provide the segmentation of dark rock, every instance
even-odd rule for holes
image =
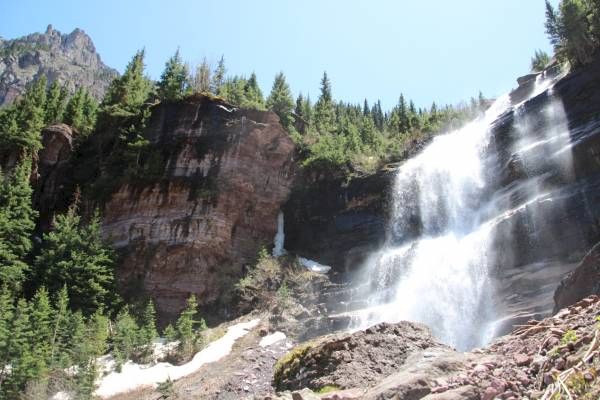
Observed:
[[[583,298],[593,294],[600,295],[600,243],[593,247],[585,257],[581,261],[574,271],[569,274],[561,283],[554,294],[555,310],[556,311],[575,303]]]

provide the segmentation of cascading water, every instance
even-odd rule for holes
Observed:
[[[355,328],[362,328],[384,321],[411,320],[426,323],[440,339],[460,349],[468,349],[488,342],[494,335],[494,321],[499,318],[494,302],[494,287],[490,274],[496,258],[495,238],[498,224],[513,213],[528,207],[543,195],[532,179],[525,184],[528,189],[515,209],[514,196],[507,196],[494,186],[497,181],[497,156],[494,151],[490,151],[492,123],[513,108],[507,95],[498,99],[483,116],[454,132],[436,137],[421,153],[403,164],[396,174],[393,201],[394,205],[386,246],[371,256],[362,270],[363,275],[356,281],[363,282],[356,295],[369,300],[366,308],[348,313],[353,317]],[[568,141],[568,131],[559,110],[547,107],[548,118],[558,118],[566,132],[550,132],[547,138],[529,138],[525,132],[513,151],[520,154],[525,162],[528,157],[526,154],[532,147],[554,145],[553,155],[565,149],[564,137]],[[548,89],[551,83],[538,79],[529,98],[536,96]],[[524,123],[518,119],[522,103],[514,107],[516,123]]]

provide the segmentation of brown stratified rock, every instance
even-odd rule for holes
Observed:
[[[595,245],[583,259],[573,272],[570,273],[561,283],[554,294],[555,308],[555,312],[563,308],[571,305],[587,296],[595,294],[600,294],[600,243]]]
[[[138,181],[125,184],[117,189],[105,206],[103,230],[105,236],[122,254],[118,275],[125,296],[137,296],[144,292],[155,300],[158,312],[164,317],[172,317],[183,308],[186,299],[194,293],[201,305],[213,304],[227,295],[242,275],[244,267],[253,263],[261,246],[271,246],[277,227],[277,216],[290,191],[294,166],[294,145],[274,113],[238,109],[218,100],[199,95],[176,103],[164,103],[154,107],[145,136],[156,148],[169,154],[160,181],[144,183]]]

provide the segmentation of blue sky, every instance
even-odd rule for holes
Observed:
[[[395,105],[401,92],[421,106],[429,105],[434,100],[440,103],[456,103],[482,91],[489,97],[500,95],[514,87],[516,78],[528,72],[530,59],[536,49],[550,50],[544,31],[544,0],[372,0],[368,1],[348,0],[169,0],[111,0],[97,1],[53,0],[2,0],[3,19],[0,35],[6,39],[44,30],[49,23],[65,34],[79,26],[91,36],[105,63],[121,71],[138,48],[146,47],[148,75],[158,79],[166,60],[179,47],[186,62],[199,63],[205,55],[213,64],[224,54],[228,73],[249,75],[254,70],[266,95],[270,91],[273,78],[278,71],[283,71],[295,94],[301,91],[317,99],[321,75],[325,69],[332,80],[334,98],[361,103],[365,97],[371,102],[379,98],[386,109]]]

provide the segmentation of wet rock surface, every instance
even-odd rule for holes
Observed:
[[[557,289],[554,296],[555,304],[555,312],[585,297],[591,295],[600,295],[600,244],[596,244],[577,266],[561,283]]]

